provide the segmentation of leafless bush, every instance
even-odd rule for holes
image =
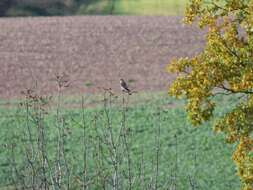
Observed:
[[[171,175],[169,170],[166,174],[160,172],[162,159],[161,158],[162,149],[161,136],[161,111],[159,108],[152,116],[152,120],[154,121],[153,134],[154,143],[149,150],[143,145],[136,148],[134,139],[135,133],[134,129],[129,125],[129,111],[130,107],[128,103],[130,96],[123,94],[119,96],[115,96],[111,89],[103,89],[103,105],[102,109],[95,109],[91,112],[86,105],[86,97],[82,96],[80,102],[80,108],[74,114],[66,114],[63,104],[64,102],[63,89],[68,87],[68,81],[66,75],[58,75],[56,79],[58,90],[56,101],[53,97],[42,96],[36,93],[36,89],[29,89],[23,92],[24,98],[19,108],[19,117],[14,118],[16,124],[17,130],[13,129],[11,140],[5,146],[8,159],[8,166],[10,175],[6,184],[13,189],[31,189],[35,190],[40,189],[54,189],[52,190],[64,189],[68,190],[75,189],[110,189],[117,190],[126,189],[130,190],[137,189],[146,189],[150,190],[169,189],[178,190],[178,140],[176,135],[174,140],[175,156],[175,160]],[[189,187],[194,190],[197,189],[196,180],[193,176],[188,175]],[[151,158],[145,157],[147,151],[151,152]],[[115,110],[120,113],[115,116]]]

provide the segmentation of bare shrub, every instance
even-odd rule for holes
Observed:
[[[86,106],[87,97],[83,96],[80,99],[78,108],[70,112],[63,106],[64,102],[63,89],[68,87],[68,81],[66,75],[56,76],[56,82],[58,89],[58,95],[54,97],[40,96],[35,89],[29,89],[23,92],[24,98],[19,106],[17,114],[9,123],[13,128],[10,133],[12,134],[5,145],[6,156],[8,157],[8,169],[9,175],[5,182],[5,186],[14,189],[46,189],[64,189],[68,190],[73,189],[110,189],[117,190],[126,189],[130,190],[137,189],[151,189],[155,190],[164,189],[178,189],[178,161],[177,138],[175,135],[174,148],[176,151],[174,166],[170,166],[173,172],[170,176],[170,170],[166,173],[161,172],[161,163],[166,161],[160,154],[166,154],[164,146],[161,141],[161,111],[159,107],[150,117],[153,122],[152,132],[153,144],[148,147],[144,144],[136,147],[135,140],[137,135],[136,130],[130,124],[129,109],[134,109],[128,104],[130,96],[123,94],[118,97],[113,93],[111,89],[103,89],[103,96],[102,101],[103,105],[101,109],[90,108]],[[194,176],[188,176],[189,186],[192,190],[197,188],[195,181]],[[150,155],[149,159],[146,155]]]

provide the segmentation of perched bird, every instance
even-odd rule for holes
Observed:
[[[120,79],[120,83],[121,89],[123,92],[127,92],[130,96],[131,94],[131,92],[128,87],[126,83],[123,79]]]

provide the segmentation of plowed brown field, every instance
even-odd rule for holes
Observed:
[[[117,93],[120,90],[119,85],[119,79],[123,78],[127,81],[131,81],[130,87],[138,91],[147,91],[166,90],[173,77],[165,72],[165,67],[173,57],[192,56],[201,50],[204,44],[203,35],[197,28],[183,25],[181,23],[181,17],[145,16],[78,16],[74,17],[48,17],[26,18],[0,18],[0,98],[8,98],[19,97],[22,90],[36,86],[41,93],[49,94],[55,92],[57,88],[55,80],[56,75],[66,75],[71,85],[66,89],[66,93],[72,94],[85,93],[94,93],[99,92],[100,87],[110,88]]]

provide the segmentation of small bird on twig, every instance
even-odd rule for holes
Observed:
[[[128,87],[126,83],[123,79],[120,79],[120,83],[121,89],[122,91],[128,93],[130,96],[131,94],[131,92]]]

